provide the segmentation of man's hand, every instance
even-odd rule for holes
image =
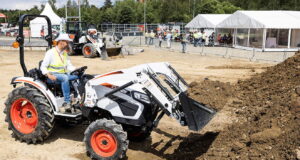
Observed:
[[[48,73],[47,76],[47,77],[53,81],[56,81],[56,76],[53,75]]]

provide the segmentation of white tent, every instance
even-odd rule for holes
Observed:
[[[296,28],[300,28],[299,17],[300,19],[300,12],[294,11],[237,11],[231,16],[225,20],[218,24],[218,28],[276,28],[283,29]]]
[[[234,46],[238,48],[258,48],[264,51],[292,51],[297,50],[300,46],[300,11],[237,11],[217,25],[217,28],[229,28],[234,29]]]
[[[216,26],[218,24],[231,15],[229,14],[198,14],[195,18],[190,21],[185,27],[186,28],[196,28],[198,29],[203,28],[207,28],[214,29]]]
[[[43,27],[45,32],[44,34],[47,35],[47,20],[46,22],[45,18],[36,18],[31,21],[30,22],[31,37],[41,37],[41,31]],[[52,26],[54,26],[58,29],[62,22],[62,18],[61,18],[57,15],[54,12],[48,2],[45,6],[44,10],[42,11],[41,15],[44,15],[48,16],[51,22]]]

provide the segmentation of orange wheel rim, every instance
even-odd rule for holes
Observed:
[[[114,154],[117,150],[117,142],[115,136],[111,133],[105,130],[99,130],[95,132],[94,132],[92,136],[91,137],[90,142],[91,140],[91,146],[95,153],[103,157],[109,157],[114,155]]]
[[[91,53],[91,48],[90,47],[86,47],[85,46],[84,51],[86,55],[90,55]]]
[[[24,134],[28,134],[32,133],[35,129],[38,123],[38,115],[34,105],[27,99],[25,98],[19,98],[13,102],[10,112],[10,117],[13,125],[15,129]]]

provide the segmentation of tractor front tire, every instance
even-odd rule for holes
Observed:
[[[85,58],[93,58],[97,56],[97,51],[93,44],[91,43],[87,43],[83,46],[82,51],[82,52]]]
[[[51,133],[55,123],[53,110],[45,96],[43,95],[35,89],[27,86],[19,87],[15,89],[9,94],[7,99],[5,103],[5,107],[4,112],[6,115],[5,120],[8,124],[8,129],[13,131],[12,136],[16,139],[26,143],[31,144],[31,143],[35,144],[39,142],[43,142]]]
[[[127,134],[123,129],[121,125],[112,120],[102,119],[93,122],[89,125],[84,134],[84,141],[86,145],[86,148],[88,156],[92,159],[103,160],[114,160],[121,159],[125,157],[129,142],[127,139]]]

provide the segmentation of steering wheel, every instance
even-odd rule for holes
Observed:
[[[73,75],[82,75],[88,67],[87,66],[83,66],[83,67],[78,68],[71,72],[70,74]]]

